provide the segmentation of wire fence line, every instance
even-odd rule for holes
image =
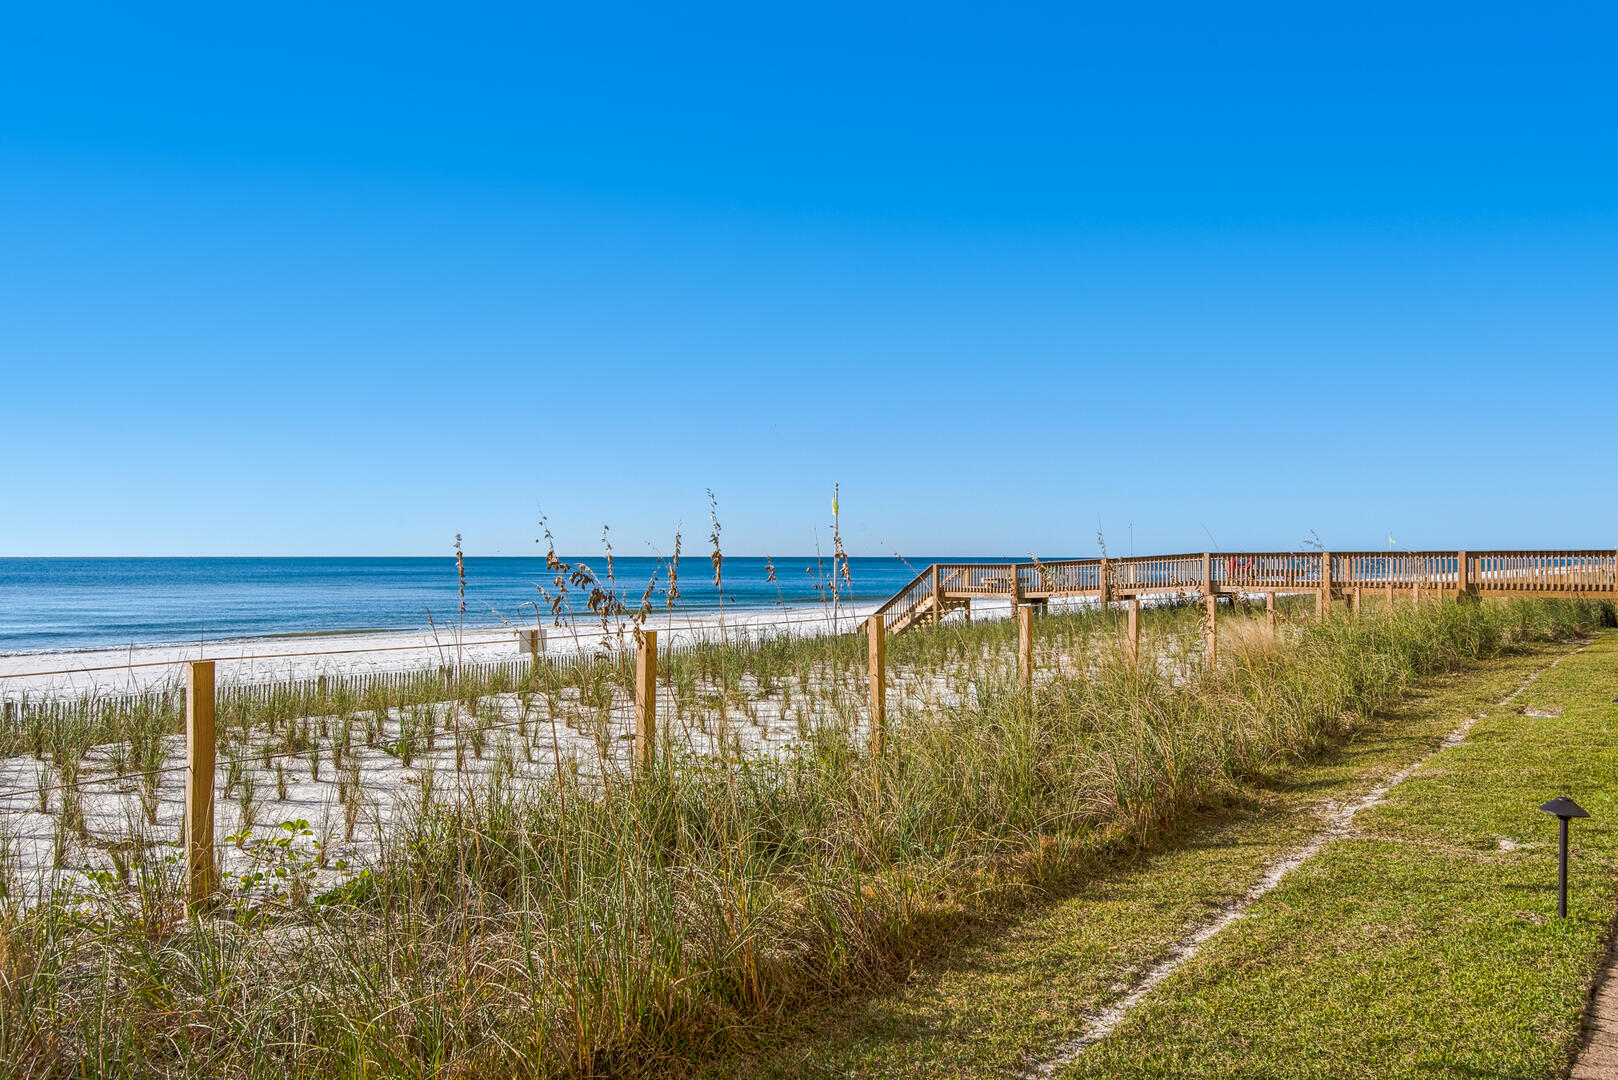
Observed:
[[[339,649],[319,649],[272,653],[235,653],[68,667],[54,669],[0,673],[0,681],[181,666],[202,660],[218,663],[257,663],[271,660],[413,652],[451,652],[462,649],[516,644],[520,646],[525,635],[538,632],[546,643],[562,636],[573,641],[581,649],[593,646],[598,651],[603,638],[631,638],[636,627],[635,623],[617,620],[604,627],[598,622],[552,624],[537,628],[512,624],[501,636],[473,639],[455,639],[399,645],[380,645]],[[838,633],[857,629],[863,618],[855,609],[823,614],[761,618],[748,610],[740,610],[727,623],[721,616],[712,622],[675,624],[672,616],[646,619],[644,627],[675,635],[704,635],[786,627],[821,626]],[[172,647],[155,644],[128,646],[133,649]],[[409,633],[414,631],[381,631],[377,633]],[[684,615],[689,620],[698,613],[689,612]]]
[[[38,786],[15,786],[0,790],[0,799],[10,802],[19,796],[25,795],[42,799],[51,794],[71,790],[81,790],[89,785],[134,781],[155,776],[184,774],[189,768],[187,764],[137,771],[116,772],[97,776],[81,776],[73,780],[42,787]]]
[[[606,671],[627,701],[638,640],[628,627],[609,626],[606,635],[597,627],[565,627],[563,631],[581,647],[564,651],[540,651],[525,629],[520,636],[478,640],[476,644],[517,645],[516,655],[502,660],[471,660],[450,655],[451,645],[429,663],[401,670],[333,672],[254,682],[219,682],[216,706],[222,718],[257,714],[259,723],[275,708],[281,720],[317,718],[385,702],[384,708],[452,702],[467,694],[503,693],[521,685],[569,685],[581,670]],[[132,690],[97,688],[82,690],[72,697],[0,698],[0,747],[10,745],[12,754],[28,750],[37,761],[54,763],[59,756],[82,759],[90,747],[129,742],[140,731],[152,737],[179,735],[186,715],[186,687],[175,680],[161,685]],[[828,632],[853,630],[856,616],[839,611],[835,619],[828,615],[765,616],[739,613],[736,620],[663,630],[657,653],[666,672],[676,655],[706,647],[754,646],[774,632],[789,632],[811,624]],[[78,783],[103,783],[155,774],[150,770],[83,777]],[[344,655],[383,650],[343,649],[275,654],[279,656]],[[179,657],[160,664],[178,668],[200,661]],[[482,731],[516,727],[527,720],[493,726],[481,724]],[[305,750],[271,754],[271,758],[304,756]],[[433,649],[435,645],[407,647],[412,650]]]
[[[0,800],[10,801],[21,795],[42,797],[65,790],[76,790],[94,784],[134,781],[154,776],[183,774],[189,770],[189,765],[182,764],[150,769],[78,777],[72,781],[41,787],[36,785],[14,786],[0,789]],[[474,730],[481,734],[519,730],[528,727],[539,729],[555,726],[555,716],[526,716],[498,722],[479,721],[459,731],[446,726],[442,731],[447,735],[464,735]],[[264,768],[277,761],[307,760],[311,752],[323,752],[329,755],[338,743],[327,735],[325,745],[315,742],[303,749],[284,749],[264,752],[263,748],[247,756]],[[605,712],[615,720],[633,720],[635,713],[633,701],[615,699]],[[352,752],[352,747],[343,747],[343,753]],[[319,717],[300,717],[305,721]],[[392,753],[383,746],[383,752]]]
[[[133,781],[156,776],[185,774],[190,768],[188,764],[136,771],[116,772],[92,776],[81,776],[72,781],[41,787],[32,785],[8,787],[0,790],[0,799],[11,800],[20,795],[43,796],[61,791],[81,789],[89,785]],[[313,744],[308,748],[292,750],[285,749],[268,752],[256,752],[250,755],[253,761],[265,767],[277,762],[293,760],[306,761],[312,750],[323,751],[329,755],[336,743],[329,741],[323,745]],[[477,729],[482,733],[510,731],[529,725],[537,725],[547,722],[535,717],[526,717],[518,720],[480,724]],[[619,707],[618,712],[623,716],[633,716],[632,709]],[[445,734],[455,734],[451,729],[445,728]],[[353,751],[351,747],[343,750],[345,754]]]
[[[42,787],[37,785],[13,786],[0,789],[0,800],[10,801],[21,795],[42,797],[65,790],[78,790],[90,785],[134,781],[155,776],[185,774],[190,767],[187,763],[151,769],[117,772],[77,777],[73,780]],[[328,737],[326,744],[314,743],[303,749],[284,749],[266,752],[261,749],[249,755],[253,761],[265,767],[279,761],[307,760],[311,752],[323,751],[329,755],[338,743]],[[477,731],[483,734],[516,730],[524,727],[555,723],[553,719],[526,716],[518,719],[493,723],[482,722],[477,725]],[[615,703],[613,711],[616,718],[633,717],[632,705],[626,703]],[[457,734],[452,729],[445,727],[445,734]],[[343,747],[343,753],[351,752],[352,747]]]

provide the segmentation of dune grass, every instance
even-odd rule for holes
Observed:
[[[162,862],[149,854],[135,875],[152,886],[6,907],[0,927],[0,1068],[14,1075],[188,1073],[226,1075],[647,1075],[686,1070],[811,1004],[875,985],[989,914],[1069,881],[1084,868],[1160,837],[1193,813],[1244,799],[1267,776],[1349,734],[1423,675],[1589,629],[1604,613],[1585,603],[1435,606],[1372,618],[1300,624],[1276,644],[1250,622],[1230,621],[1220,667],[1200,664],[1194,614],[1165,610],[1139,668],[1124,661],[1111,620],[1095,614],[1053,617],[1042,624],[1042,679],[1032,694],[1018,690],[1006,624],[951,626],[894,639],[901,699],[883,760],[867,755],[859,727],[862,642],[850,638],[715,647],[667,677],[688,684],[704,718],[785,679],[826,703],[787,751],[756,757],[718,739],[712,753],[693,753],[666,728],[659,765],[645,774],[556,768],[548,783],[516,783],[507,771],[419,786],[366,874],[308,903],[229,907],[200,922],[177,919]]]
[[[1498,701],[1574,646],[1559,643],[1517,646],[1510,655],[1422,677],[1402,699],[1381,709],[1326,753],[1278,767],[1221,805],[1184,815],[1155,842],[1128,848],[1003,918],[984,918],[955,946],[904,971],[896,985],[806,1012],[710,1063],[701,1075],[824,1080],[847,1077],[898,1077],[958,1080],[1016,1075],[1087,1032],[1091,1018],[1116,1001],[1178,943],[1243,895],[1268,867],[1326,828],[1332,806],[1356,801],[1389,775],[1433,751],[1461,721]]]

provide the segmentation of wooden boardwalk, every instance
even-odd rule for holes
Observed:
[[[1365,591],[1421,597],[1497,596],[1618,598],[1618,551],[1610,550],[1363,552],[1263,552],[1201,553],[1118,558],[1006,563],[941,563],[931,565],[876,611],[890,633],[937,621],[953,611],[964,609],[968,619],[973,600],[994,599],[1037,605],[1062,597],[1089,597],[1104,603],[1127,600],[1134,615],[1141,597],[1182,595],[1212,598],[1225,594],[1273,597],[1286,594],[1314,594],[1320,610],[1336,599],[1355,606]]]

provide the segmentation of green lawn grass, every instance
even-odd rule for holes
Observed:
[[[711,1074],[780,1077],[904,1076],[972,1077],[1013,1075],[1083,1031],[1091,1014],[1116,1000],[1178,940],[1248,889],[1269,863],[1322,829],[1327,804],[1357,798],[1387,776],[1432,751],[1461,721],[1498,701],[1568,648],[1536,647],[1425,682],[1419,691],[1357,731],[1352,740],[1312,763],[1289,767],[1266,778],[1247,802],[1189,820],[1152,850],[1139,851],[1074,884],[1068,895],[1033,905],[1016,918],[985,925],[945,957],[917,968],[897,988],[803,1018],[795,1032],[743,1059],[714,1062]],[[1176,1061],[1207,1035],[1191,1034],[1171,1051],[1130,1042],[1162,1040],[1161,1031],[1134,1033],[1134,1027],[1079,1065],[1097,1075],[1124,1075],[1132,1069],[1181,1076]],[[1229,1055],[1209,1055],[1208,1076],[1243,1070],[1243,1042],[1237,1038]],[[1571,980],[1582,993],[1585,971]],[[1177,978],[1159,992],[1176,992]]]
[[[1605,950],[1614,913],[1618,846],[1616,780],[1618,767],[1618,636],[1610,635],[1549,671],[1509,705],[1491,709],[1463,745],[1447,750],[1357,821],[1358,835],[1329,845],[1166,982],[1108,1038],[1089,1049],[1061,1075],[1069,1077],[1551,1077],[1563,1075],[1578,1047],[1582,1010]],[[1556,920],[1556,821],[1536,807],[1560,793],[1571,795],[1593,815],[1574,824],[1569,919]],[[1564,707],[1559,718],[1530,718],[1523,708]]]

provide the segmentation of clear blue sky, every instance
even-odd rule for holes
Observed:
[[[1093,553],[1098,520],[1113,550],[1158,550],[1294,546],[1313,529],[1330,547],[1425,546],[1618,546],[1613,450],[1618,414],[1618,22],[1610,5],[994,6],[321,5],[12,5],[0,23],[0,555],[442,553],[459,531],[474,554],[531,553],[542,508],[567,549],[588,550],[605,521],[625,554],[666,546],[678,520],[700,549],[709,486],[718,493],[733,554],[804,552],[825,536],[834,481],[855,553]]]

